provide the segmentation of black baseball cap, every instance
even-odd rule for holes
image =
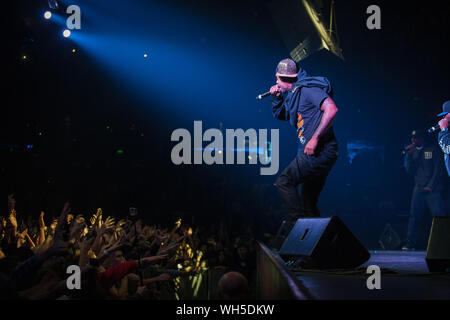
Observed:
[[[438,117],[444,116],[448,114],[449,112],[450,114],[450,100],[448,101],[446,101],[443,105],[443,112],[439,114],[438,113]]]

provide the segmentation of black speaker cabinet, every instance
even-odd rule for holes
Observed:
[[[432,224],[428,242],[427,250],[426,255],[426,261],[428,268],[430,272],[443,272],[450,268],[450,217],[434,217]]]
[[[364,263],[371,257],[368,251],[337,216],[327,218],[299,218],[280,249],[279,254],[286,262],[301,258],[308,262],[308,267],[322,269],[354,268]]]
[[[281,225],[276,235],[271,244],[271,248],[275,249],[275,250],[279,251],[282,245],[290,233],[296,222],[292,221],[284,220]]]

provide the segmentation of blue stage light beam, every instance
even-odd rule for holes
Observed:
[[[55,23],[59,26],[64,27],[66,26],[66,17],[63,16],[55,12],[47,11],[43,13],[43,15],[45,19],[53,23]]]
[[[115,0],[107,1],[92,1],[74,0],[73,4],[80,5],[82,16],[81,29],[71,35],[71,39],[123,88],[136,98],[145,103],[150,109],[176,117],[192,120],[196,119],[218,121],[224,121],[228,127],[233,127],[232,121],[237,122],[236,113],[240,113],[243,119],[254,119],[255,110],[258,106],[248,85],[259,86],[260,80],[258,64],[248,64],[253,61],[256,51],[260,56],[269,55],[266,43],[252,43],[252,39],[236,26],[231,24],[226,25],[192,11],[188,12],[171,4],[139,0],[128,2]],[[247,126],[240,121],[239,126]]]

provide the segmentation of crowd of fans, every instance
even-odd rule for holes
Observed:
[[[22,299],[26,300],[47,299],[116,299],[120,300],[141,299],[157,300],[164,299],[185,299],[179,284],[214,270],[223,274],[217,284],[215,296],[222,299],[251,298],[252,294],[251,288],[255,286],[256,254],[256,243],[249,231],[246,235],[231,238],[224,222],[219,222],[216,227],[204,228],[186,225],[178,218],[171,226],[147,225],[136,217],[130,216],[120,220],[109,216],[105,218],[101,208],[92,214],[72,213],[69,203],[65,204],[59,216],[48,218],[42,210],[38,218],[16,212],[16,201],[13,195],[8,195],[8,214],[0,218],[0,299]],[[68,287],[69,266],[77,266],[80,273],[80,286],[76,289]]]

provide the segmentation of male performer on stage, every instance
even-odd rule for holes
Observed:
[[[330,97],[332,89],[328,80],[323,77],[309,77],[303,69],[297,67],[296,63],[290,59],[285,59],[278,63],[276,71],[277,84],[271,87],[270,92],[273,96],[272,103],[272,112],[276,119],[288,121],[296,128],[301,147],[297,156],[280,175],[276,181],[276,185],[288,210],[287,221],[295,222],[299,217],[316,217],[320,216],[317,204],[319,195],[324,186],[328,174],[338,158],[338,145],[331,125],[338,111],[337,107]],[[301,185],[300,194],[296,188]]]
[[[425,141],[425,134],[419,130],[414,130],[411,135],[411,144],[406,147],[406,169],[408,173],[414,176],[415,184],[411,201],[410,215],[408,227],[406,243],[402,248],[403,251],[408,251],[415,250],[417,239],[418,225],[425,212],[427,206],[433,216],[446,216],[445,209],[442,193],[444,186],[443,176],[444,168],[442,160],[442,155],[438,147]]]
[[[444,156],[447,172],[450,177],[450,132],[448,129],[450,121],[450,101],[446,101],[443,106],[443,112],[437,116],[445,116],[439,123],[441,131],[438,137],[438,141],[441,148],[444,153]]]

